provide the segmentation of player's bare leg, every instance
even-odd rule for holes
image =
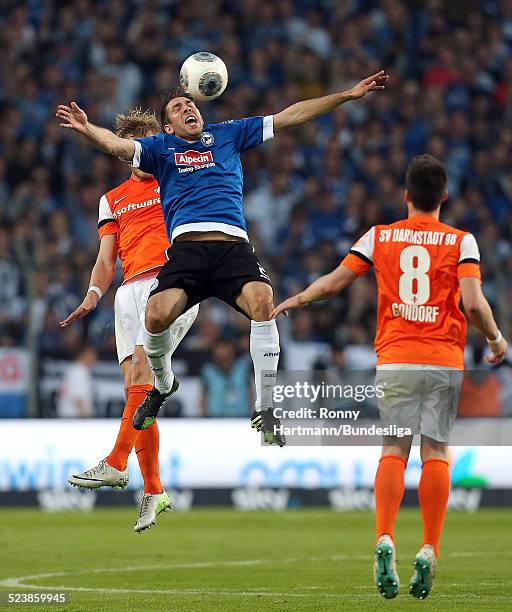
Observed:
[[[136,430],[144,430],[151,426],[155,421],[160,408],[167,398],[177,391],[179,385],[179,381],[170,368],[169,354],[176,345],[173,341],[170,326],[184,313],[187,302],[187,295],[182,289],[171,288],[151,296],[146,305],[143,339],[145,353],[155,380],[155,385],[149,392],[134,414],[132,422],[133,426]],[[197,308],[188,310],[183,316],[191,318],[184,327],[186,333],[197,314]]]
[[[422,472],[418,492],[423,522],[423,543],[414,561],[414,572],[409,585],[410,595],[422,600],[428,596],[432,588],[437,568],[437,560],[439,553],[439,543],[443,527],[449,495],[450,485],[448,447],[447,443],[437,441],[422,435],[421,446]]]
[[[251,426],[258,431],[262,431],[265,441],[270,444],[276,444],[282,447],[287,443],[280,429],[281,425],[279,420],[273,415],[273,392],[280,353],[279,336],[275,320],[271,320],[271,315],[273,308],[273,292],[271,286],[266,283],[254,281],[245,284],[236,301],[238,307],[242,309],[251,319],[250,351],[254,366],[256,397],[255,407],[251,419]]]
[[[375,481],[376,521],[376,545],[374,555],[374,575],[375,583],[380,593],[386,598],[395,598],[399,591],[399,578],[396,566],[396,550],[394,536],[394,526],[404,492],[404,474],[412,443],[412,436],[402,438],[394,437],[384,437],[383,446]]]
[[[146,331],[152,334],[158,334],[167,331],[172,323],[185,311],[187,300],[187,296],[184,290],[177,288],[170,288],[151,296],[147,303],[145,315],[145,323]]]

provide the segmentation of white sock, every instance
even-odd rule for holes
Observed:
[[[174,379],[174,375],[171,369],[171,364],[170,353],[172,344],[170,328],[160,333],[153,334],[147,331],[143,324],[143,343],[145,352],[151,369],[155,377],[155,386],[160,393],[167,393],[171,390]]]
[[[199,304],[197,304],[179,316],[169,329],[171,337],[170,354],[172,355],[183,338],[189,330],[196,318],[199,310]]]
[[[253,361],[256,391],[256,396],[255,409],[259,412],[263,406],[264,409],[272,406],[272,400],[273,390],[276,380],[276,375],[280,352],[279,339],[279,334],[275,320],[261,322],[251,321],[250,346],[250,353]]]

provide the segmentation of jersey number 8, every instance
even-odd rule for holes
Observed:
[[[430,296],[430,280],[427,273],[430,269],[431,262],[430,255],[427,249],[421,246],[414,245],[405,248],[402,252],[400,258],[400,267],[403,273],[399,280],[399,295],[402,302],[411,305],[421,305],[427,302]]]

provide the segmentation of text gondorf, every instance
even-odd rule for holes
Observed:
[[[439,306],[431,306],[397,303],[393,303],[391,307],[393,316],[402,318],[409,321],[429,323],[435,323],[439,314]]]

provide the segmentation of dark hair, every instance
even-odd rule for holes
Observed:
[[[167,123],[166,110],[167,106],[171,100],[180,97],[185,97],[195,103],[193,96],[186,90],[186,88],[180,85],[172,89],[165,92],[162,96],[161,111],[160,110],[162,128]]]
[[[406,187],[409,199],[416,209],[426,212],[431,212],[438,208],[441,204],[447,187],[447,173],[445,168],[441,162],[429,154],[425,154],[414,157],[408,165],[406,176]]]

